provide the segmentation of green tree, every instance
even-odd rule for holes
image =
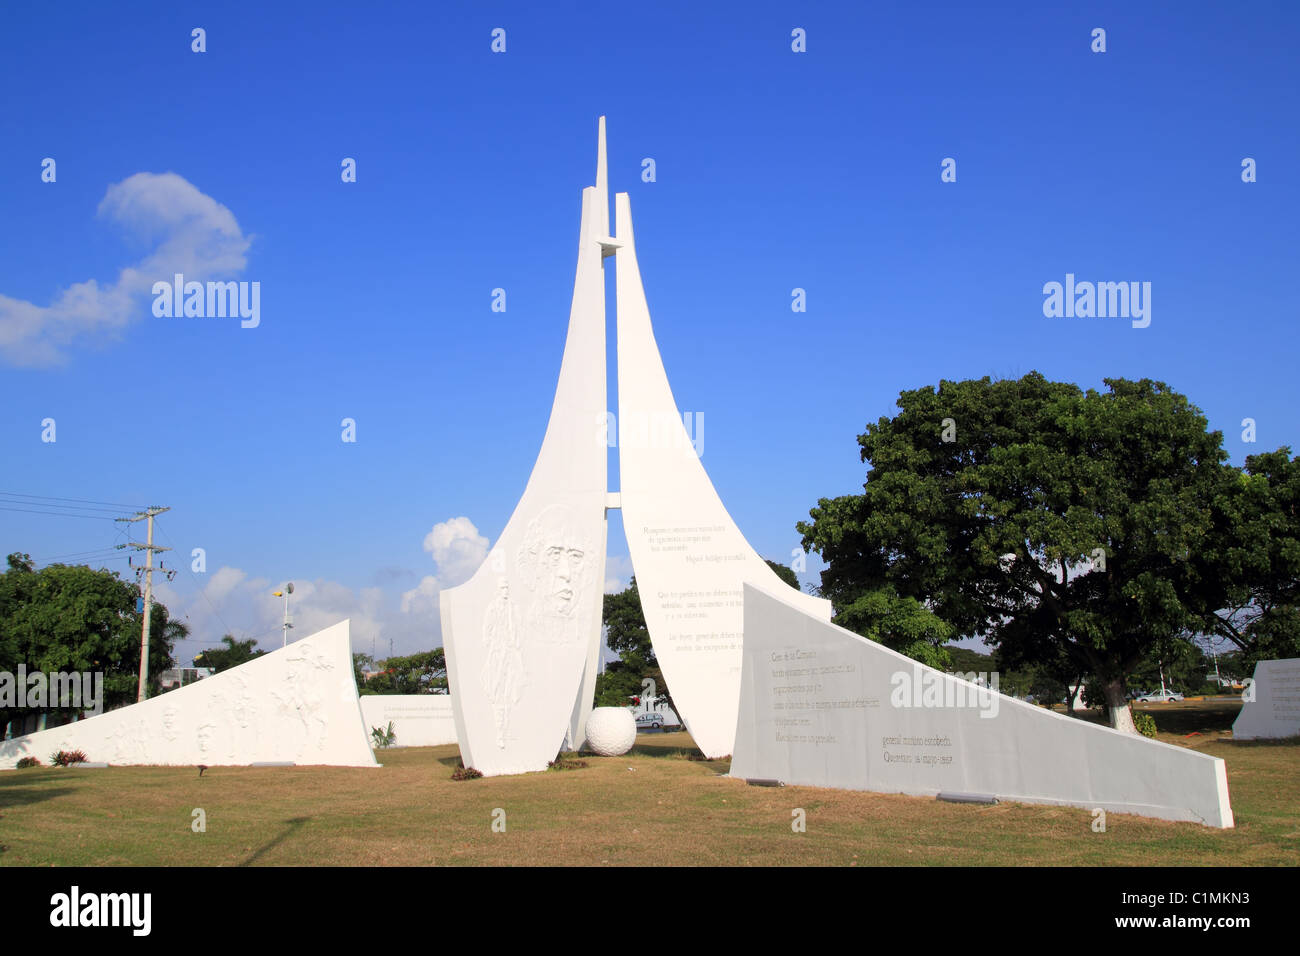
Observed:
[[[136,701],[143,620],[135,605],[141,594],[138,584],[121,580],[116,572],[79,565],[54,564],[37,570],[28,554],[9,554],[6,571],[0,575],[0,668],[14,673],[21,662],[29,672],[102,672],[104,676],[104,708],[109,709]],[[157,693],[161,672],[173,666],[172,645],[189,633],[185,624],[171,619],[165,606],[154,602],[151,609],[151,635],[149,655],[149,695]],[[15,709],[0,710],[0,730],[22,713]]]
[[[220,638],[224,646],[205,650],[194,656],[194,667],[211,668],[214,673],[219,673],[264,655],[265,651],[260,649],[254,650],[257,640],[252,638],[241,641],[237,640],[229,633]]]
[[[602,618],[606,630],[605,645],[619,655],[619,660],[609,663],[596,682],[596,706],[630,706],[633,699],[642,695],[644,679],[653,680],[658,698],[672,708],[671,692],[658,664],[645,620],[635,577],[633,576],[627,589],[621,592],[604,595]]]
[[[1060,675],[1062,658],[1079,674],[1093,675],[1104,694],[1112,725],[1132,732],[1125,679],[1145,659],[1166,654],[1222,601],[1219,556],[1199,548],[1215,523],[1215,502],[1237,477],[1225,461],[1221,433],[1209,431],[1204,416],[1184,397],[1160,382],[1107,379],[1105,393],[1049,381],[1036,371],[1018,380],[965,380],[900,393],[896,417],[882,418],[859,437],[862,460],[871,464],[863,494],[823,500],[799,526],[805,549],[819,552],[827,565],[821,591],[853,630],[893,645],[938,645],[955,635],[982,635],[1008,666],[1046,665]]]
[[[358,686],[360,694],[367,695],[448,693],[444,648],[437,649],[402,657],[391,657],[381,663],[384,670]]]
[[[765,563],[786,583],[796,590],[800,590],[800,585],[794,570],[790,567],[765,558]]]
[[[1300,458],[1292,458],[1288,446],[1276,451],[1247,457],[1244,469],[1225,488],[1216,502],[1215,526],[1201,546],[1207,564],[1214,568],[1223,591],[1221,601],[1209,607],[1200,627],[1204,633],[1226,639],[1240,654],[1239,664],[1249,674],[1258,660],[1300,657]]]

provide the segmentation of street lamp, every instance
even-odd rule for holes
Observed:
[[[293,626],[289,611],[289,596],[293,593],[294,589],[293,582],[288,582],[283,591],[272,592],[276,596],[284,596],[284,604],[283,641],[282,646],[287,646],[287,638],[288,632]]]

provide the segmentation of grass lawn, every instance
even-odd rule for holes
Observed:
[[[1240,705],[1235,699],[1141,706],[1155,715],[1163,740],[1225,758],[1237,827],[1226,831],[1124,815],[1109,815],[1106,833],[1093,833],[1088,810],[1012,804],[980,806],[940,803],[935,799],[800,787],[756,788],[727,777],[728,761],[687,760],[694,746],[686,733],[640,734],[633,753],[619,758],[586,757],[587,768],[458,782],[449,778],[459,759],[456,746],[381,751],[382,768],[211,768],[200,778],[195,768],[36,769],[0,772],[0,865],[550,865],[1038,865],[1300,865],[1300,743],[1233,742],[1228,729]],[[791,830],[792,809],[806,810],[807,833]],[[192,810],[206,811],[206,833],[191,832]],[[493,810],[505,810],[506,832],[492,832]]]

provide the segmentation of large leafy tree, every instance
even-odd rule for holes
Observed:
[[[204,650],[194,657],[194,667],[212,668],[214,673],[219,673],[264,655],[265,651],[261,649],[255,649],[256,639],[237,640],[232,634],[226,634],[221,639],[222,646]]]
[[[84,566],[55,564],[37,570],[27,554],[9,554],[6,571],[0,575],[0,668],[14,673],[21,662],[29,672],[103,672],[105,709],[135,702],[137,695],[142,619],[135,606],[141,592],[137,584],[121,580],[116,572]],[[161,672],[173,666],[172,646],[189,632],[184,623],[170,619],[165,605],[154,603],[151,609],[151,634],[149,660],[149,693],[157,693]],[[0,711],[0,729],[20,714],[14,710]]]
[[[1051,381],[1035,371],[1018,380],[965,380],[900,393],[898,416],[881,419],[858,438],[863,461],[871,463],[863,494],[823,500],[799,526],[805,548],[820,553],[826,564],[821,591],[834,602],[838,622],[895,646],[940,645],[958,635],[982,636],[997,649],[1003,667],[1046,666],[1056,677],[1068,672],[1091,675],[1101,684],[1113,726],[1133,731],[1125,694],[1127,676],[1148,657],[1171,656],[1173,645],[1222,604],[1225,595],[1220,556],[1201,547],[1217,520],[1215,503],[1237,479],[1226,465],[1221,433],[1209,431],[1204,416],[1184,397],[1160,382],[1107,379],[1104,392]]]

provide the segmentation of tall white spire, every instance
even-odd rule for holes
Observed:
[[[597,204],[598,238],[602,239],[610,236],[606,138],[606,117],[602,115],[599,119],[598,132],[598,150],[597,169],[595,187],[597,191]]]

